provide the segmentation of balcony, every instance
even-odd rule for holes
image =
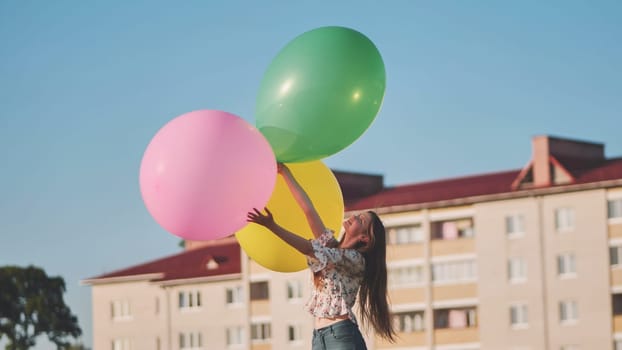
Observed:
[[[436,256],[458,254],[471,253],[475,252],[475,240],[473,239],[475,232],[472,219],[469,218],[454,220],[433,222],[431,225],[431,255]]]
[[[398,260],[422,258],[424,258],[424,245],[421,243],[408,243],[410,244],[387,245],[387,261]]]
[[[396,343],[398,344],[392,344],[383,339],[377,338],[376,342],[376,346],[382,348],[401,348],[404,346],[417,346],[426,345],[427,339],[425,329],[425,318],[424,311],[418,310],[408,310],[410,311],[393,312],[393,323],[397,332]]]
[[[622,238],[622,223],[612,223],[610,222],[608,226],[609,238]]]
[[[416,332],[398,332],[397,334],[396,343],[391,343],[379,337],[377,337],[375,345],[377,349],[386,349],[410,347],[424,346],[427,345],[426,340],[426,335],[425,331],[420,331]]]
[[[438,309],[434,310],[434,343],[438,345],[466,343],[475,342],[479,341],[479,336],[477,307],[472,307]]]
[[[255,316],[270,315],[271,313],[269,291],[269,281],[258,281],[256,282],[250,282],[250,309],[251,315]]]
[[[475,236],[475,231],[473,221],[471,218],[453,220],[431,222],[431,240],[453,240],[463,238],[470,238]]]
[[[398,304],[421,303],[425,302],[425,287],[412,287],[414,288],[409,288],[389,289],[388,293],[390,299],[392,303],[398,305]]]
[[[459,238],[461,239],[447,240],[435,240],[431,241],[431,255],[436,256],[451,255],[460,254],[475,253],[475,240],[472,238]]]
[[[616,287],[622,286],[622,268],[617,267],[610,270],[610,275],[611,285],[614,286],[618,286]]]
[[[251,315],[256,316],[266,316],[271,315],[270,301],[268,300],[256,300],[250,302],[250,311]]]
[[[611,298],[612,303],[613,319],[613,329],[614,333],[622,332],[622,294],[613,294]]]
[[[434,344],[439,345],[478,342],[479,340],[479,329],[476,327],[469,328],[465,328],[453,329],[455,328],[436,329],[434,332]]]
[[[468,283],[464,284],[455,285],[457,284],[447,285],[433,286],[432,293],[433,297],[433,301],[440,301],[460,299],[472,299],[478,297],[477,283]]]
[[[272,344],[268,343],[263,343],[261,344],[251,344],[251,350],[271,350],[272,348]]]

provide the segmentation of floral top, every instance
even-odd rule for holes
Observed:
[[[365,263],[363,255],[354,249],[331,248],[338,245],[331,230],[326,229],[324,233],[317,239],[311,241],[315,256],[307,256],[307,263],[313,273],[319,272],[319,284],[312,289],[311,296],[305,306],[306,310],[316,317],[332,318],[346,314],[356,324],[356,319],[352,310],[355,303],[358,291],[364,277]]]

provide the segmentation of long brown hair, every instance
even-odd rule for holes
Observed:
[[[371,249],[363,254],[366,262],[365,267],[364,279],[359,290],[358,303],[363,322],[372,326],[376,332],[383,338],[394,343],[396,334],[394,329],[387,298],[387,278],[386,255],[386,234],[384,225],[376,213],[372,211],[368,211],[372,218],[372,222],[370,226],[375,242]]]

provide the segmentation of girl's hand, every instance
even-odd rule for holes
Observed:
[[[257,208],[253,208],[253,212],[249,212],[247,215],[247,222],[252,222],[270,229],[274,228],[276,224],[273,217],[272,213],[267,209],[269,208],[264,208],[266,214],[261,213]]]

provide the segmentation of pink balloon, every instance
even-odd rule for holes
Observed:
[[[227,112],[211,110],[199,110],[182,115],[170,121],[157,132],[146,149],[140,166],[140,189],[146,207],[157,223],[170,233],[188,240],[210,240],[224,237],[232,234],[247,224],[245,215],[254,207],[261,208],[266,205],[274,188],[277,174],[275,157],[270,145],[259,131],[241,118]]]

